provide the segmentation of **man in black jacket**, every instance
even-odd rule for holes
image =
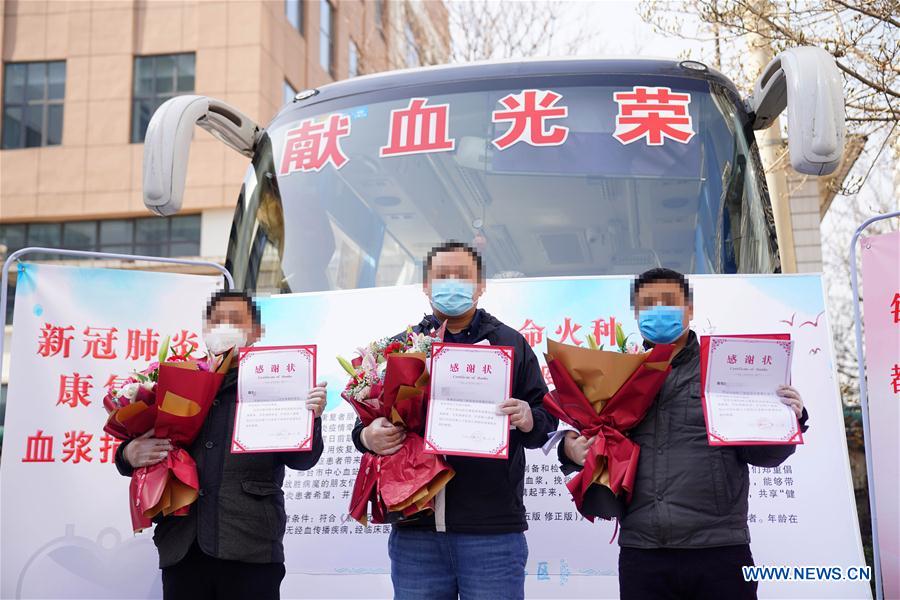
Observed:
[[[621,521],[619,567],[620,596],[623,600],[686,599],[756,599],[757,582],[744,582],[741,566],[753,565],[748,525],[749,465],[776,467],[796,451],[793,445],[709,446],[700,394],[700,350],[696,334],[688,328],[692,316],[692,293],[685,276],[674,271],[660,268],[645,272],[636,279],[632,291],[632,302],[647,349],[655,343],[672,343],[677,347],[672,369],[646,417],[629,434],[641,448],[632,498]],[[581,467],[591,442],[570,431],[558,448],[563,471],[568,474]],[[806,431],[807,412],[796,389],[784,385],[776,390],[782,401],[796,412],[802,431]]]
[[[396,523],[388,540],[392,580],[396,599],[511,599],[524,597],[525,565],[528,553],[524,532],[527,528],[523,498],[524,488],[525,448],[540,448],[559,423],[541,405],[547,389],[536,357],[522,335],[476,306],[484,288],[481,257],[471,246],[452,241],[432,249],[424,265],[424,290],[434,310],[414,328],[416,332],[432,332],[446,322],[445,342],[513,346],[514,350],[513,396],[498,405],[498,413],[511,415],[509,460],[452,456],[446,458],[457,474],[436,498],[434,514],[422,515]],[[353,432],[353,442],[360,451],[388,455],[398,451],[405,433],[382,418],[365,427],[358,420]]]
[[[277,599],[285,572],[283,545],[286,517],[282,488],[285,466],[298,470],[308,470],[316,464],[324,449],[320,418],[326,403],[325,383],[320,383],[308,394],[307,407],[315,412],[313,447],[311,451],[295,452],[230,454],[235,414],[238,366],[236,358],[226,375],[197,438],[187,450],[197,464],[200,486],[199,497],[186,516],[170,516],[157,519],[153,537],[159,553],[165,600]],[[212,355],[219,355],[233,348],[252,345],[260,339],[262,332],[259,310],[251,298],[242,292],[226,291],[214,295],[207,307],[203,338]],[[130,476],[135,468],[149,466],[163,460],[172,447],[168,440],[153,438],[151,433],[119,446],[115,464],[122,475]]]

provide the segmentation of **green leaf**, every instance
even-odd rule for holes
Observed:
[[[587,339],[589,346],[590,349],[595,350],[600,349],[593,334],[588,334]]]
[[[172,336],[167,336],[162,343],[159,351],[158,358],[159,363],[163,363],[168,356],[170,337]]]
[[[616,342],[618,347],[624,350],[625,346],[626,338],[624,331],[620,323],[616,323],[615,330],[616,338]]]
[[[337,359],[342,367],[351,377],[355,377],[356,372],[351,363],[344,358],[338,355]]]

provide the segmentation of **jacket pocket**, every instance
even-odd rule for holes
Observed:
[[[241,482],[241,487],[247,498],[247,506],[252,507],[250,516],[260,515],[264,517],[267,531],[271,532],[271,536],[277,538],[284,534],[285,520],[284,510],[280,501],[284,490],[272,481],[259,481],[245,480]]]
[[[712,451],[708,458],[709,465],[711,470],[712,478],[713,492],[717,514],[721,516],[730,514],[733,502],[729,493],[727,478],[727,474],[721,453],[718,449]]]
[[[241,482],[241,484],[243,490],[250,495],[263,497],[283,493],[282,488],[273,482],[269,481],[251,481],[245,480]]]
[[[686,425],[693,427],[703,427],[705,430],[706,424],[703,409],[703,405],[701,395],[700,381],[691,381],[687,386],[684,410],[684,420]]]

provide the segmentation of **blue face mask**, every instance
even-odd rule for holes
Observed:
[[[431,282],[431,301],[433,309],[447,316],[459,316],[469,310],[474,304],[473,297],[475,289],[475,284],[469,281],[453,279],[436,279]]]
[[[654,343],[667,344],[676,340],[684,332],[683,321],[684,311],[683,307],[665,306],[655,306],[639,311],[639,327],[642,337],[646,340]]]

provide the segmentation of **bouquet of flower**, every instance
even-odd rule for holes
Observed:
[[[155,437],[169,439],[176,448],[162,461],[154,465],[135,469],[130,483],[130,503],[133,529],[136,533],[150,526],[152,518],[158,514],[182,516],[188,514],[189,506],[198,496],[199,485],[196,463],[183,447],[189,445],[197,436],[232,359],[232,352],[225,354],[217,365],[191,358],[192,348],[183,354],[169,354],[168,339],[162,346],[157,361],[140,371],[134,372],[117,388],[110,388],[102,401],[109,415],[103,430],[120,440],[131,440],[153,429]]]
[[[551,414],[575,428],[583,437],[595,439],[590,447],[582,470],[567,484],[577,508],[591,522],[596,516],[607,519],[622,516],[622,498],[627,503],[631,497],[640,449],[638,445],[625,436],[625,432],[639,423],[648,411],[671,368],[674,346],[658,344],[649,352],[642,353],[628,345],[621,328],[617,326],[617,351],[602,351],[591,338],[588,348],[565,345],[549,340],[545,359],[556,388],[545,396],[543,404]]]
[[[352,405],[364,425],[368,425],[380,416],[406,430],[406,437],[400,450],[388,457],[366,453],[361,460],[350,504],[350,514],[363,525],[368,522],[369,504],[373,523],[386,523],[391,512],[400,517],[408,517],[419,512],[433,509],[433,498],[453,477],[455,471],[439,456],[425,453],[423,438],[429,383],[427,361],[433,342],[442,340],[443,326],[434,336],[413,332],[410,327],[402,338],[384,338],[359,349],[356,357],[351,361],[338,357],[340,363],[351,377],[341,396]]]

